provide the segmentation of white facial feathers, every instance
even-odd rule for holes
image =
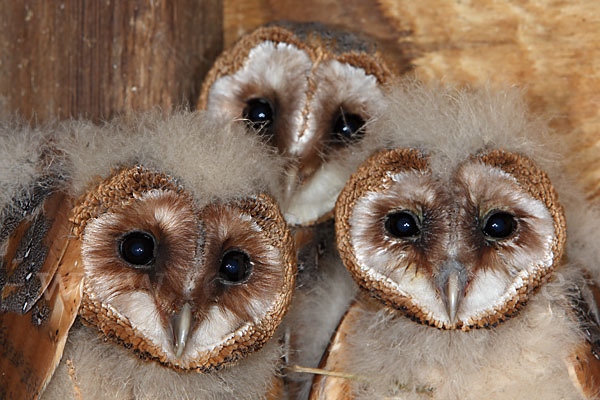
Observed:
[[[439,327],[454,326],[454,312],[460,326],[471,326],[477,321],[504,308],[527,283],[530,276],[544,275],[552,270],[555,256],[553,247],[557,240],[555,222],[546,205],[529,193],[516,179],[500,169],[477,161],[461,163],[448,182],[445,171],[441,177],[430,171],[411,171],[389,174],[374,191],[367,191],[356,200],[349,219],[350,245],[358,267],[372,281],[377,282],[418,308],[428,322]],[[487,237],[486,224],[488,216],[507,214],[514,222],[514,232],[499,240]],[[391,217],[399,213],[410,213],[419,227],[415,237],[397,238],[388,225]],[[446,287],[437,282],[438,277],[443,277],[447,263],[456,263],[464,272],[463,281],[457,289],[458,297],[446,298]]]
[[[98,302],[111,309],[112,316],[131,326],[140,338],[149,342],[163,354],[164,361],[183,368],[188,368],[207,354],[255,329],[280,312],[283,297],[290,297],[284,289],[290,274],[284,271],[283,257],[289,249],[280,249],[267,237],[271,234],[240,206],[235,204],[212,204],[206,209],[196,213],[188,197],[169,191],[152,190],[92,220],[87,226],[83,239],[83,264],[87,294],[94,303]],[[140,266],[127,252],[127,238],[140,233],[152,237],[154,243],[152,260]],[[185,343],[185,348],[175,343],[177,316],[187,307],[192,322],[184,329],[185,337],[176,343]],[[231,268],[246,268],[247,278],[225,275],[223,271],[226,255],[232,252],[239,255],[234,257]]]
[[[298,132],[302,129],[303,119],[302,112],[306,103],[306,93],[308,85],[307,77],[313,64],[305,52],[290,44],[265,41],[251,50],[242,68],[231,75],[227,75],[219,78],[211,86],[207,108],[209,112],[222,115],[228,120],[237,120],[243,118],[243,111],[246,106],[246,101],[253,98],[266,98],[275,103],[279,97],[284,96],[290,124],[289,129],[294,132]]]
[[[350,48],[345,49],[341,53],[325,44],[331,37],[305,37],[281,27],[263,27],[247,36],[219,59],[204,84],[199,106],[228,120],[244,119],[250,135],[258,135],[275,149],[285,164],[280,181],[283,193],[281,202],[287,222],[300,225],[312,224],[331,211],[337,196],[353,169],[381,143],[376,132],[370,130],[369,124],[384,104],[384,87],[388,72],[383,62],[376,64],[376,55]]]

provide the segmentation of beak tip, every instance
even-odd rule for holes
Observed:
[[[456,321],[456,312],[451,310],[450,312],[449,310],[449,319],[451,324],[454,324]]]
[[[173,348],[176,358],[180,358],[184,352],[192,323],[191,307],[189,303],[185,303],[180,312],[174,315],[171,320],[171,327],[173,335]]]
[[[185,343],[179,347],[176,342],[175,347],[175,356],[176,358],[180,358],[183,353],[183,348],[184,350]]]
[[[449,322],[452,326],[456,321],[456,309],[452,309],[449,305],[446,310],[447,311],[447,315],[449,319]]]
[[[447,314],[449,318],[450,324],[454,324],[456,321],[456,317],[458,309],[460,299],[462,291],[462,285],[459,284],[458,274],[453,272],[450,276],[447,283],[446,290],[446,308]]]

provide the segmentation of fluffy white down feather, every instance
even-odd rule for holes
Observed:
[[[217,120],[207,112],[175,112],[171,114],[154,111],[114,120],[98,126],[86,121],[70,121],[59,125],[56,130],[57,145],[71,161],[70,176],[75,194],[81,194],[97,176],[104,177],[109,175],[112,169],[137,162],[148,168],[153,168],[177,178],[186,189],[193,194],[199,207],[215,200],[237,198],[263,192],[277,196],[279,188],[279,175],[282,170],[281,163],[273,154],[273,150],[258,139],[246,134],[243,126],[232,122],[226,123]]]
[[[545,289],[532,298],[518,316],[492,329],[478,329],[467,332],[457,331],[445,331],[419,325],[399,314],[379,307],[361,312],[356,324],[356,328],[348,338],[348,344],[352,349],[345,364],[351,366],[350,372],[368,378],[369,384],[355,387],[359,398],[384,398],[417,399],[428,398],[426,394],[416,392],[432,388],[435,399],[581,399],[580,395],[574,387],[565,362],[577,344],[583,339],[576,324],[566,313],[564,303],[565,285],[574,281],[575,277],[563,275],[563,279],[547,284]]]
[[[263,192],[278,196],[283,161],[275,157],[274,150],[256,138],[246,134],[244,127],[237,123],[219,121],[206,112],[189,112],[181,111],[168,113],[155,110],[105,122],[99,125],[83,120],[56,122],[40,127],[33,127],[15,118],[0,121],[0,199],[1,208],[23,191],[33,191],[32,183],[45,174],[53,174],[69,180],[69,190],[77,196],[117,168],[137,163],[162,171],[179,179],[184,186],[194,194],[199,206],[218,199],[236,198]],[[41,160],[42,151],[49,148],[54,150],[46,155],[49,163],[42,165]]]
[[[275,367],[281,350],[276,340],[268,343],[261,351],[251,354],[247,358],[232,366],[226,367],[216,373],[202,374],[194,371],[181,373],[165,368],[154,362],[141,360],[131,352],[125,350],[119,345],[103,341],[92,328],[80,326],[71,330],[62,360],[56,370],[53,378],[42,397],[43,400],[78,399],[73,382],[77,384],[83,399],[142,399],[205,399],[209,400],[226,399],[262,399],[273,381]],[[74,378],[69,375],[68,360],[74,371]]]
[[[290,309],[282,324],[281,330],[287,330],[292,339],[292,348],[288,350],[288,364],[312,368],[317,368],[337,325],[357,292],[358,288],[343,265],[336,251],[331,246],[320,263],[318,271],[312,271],[306,278],[307,282],[300,285],[294,295]],[[307,399],[310,391],[313,375],[305,373],[289,373],[287,379],[292,383],[291,398],[298,399]]]
[[[61,175],[61,168],[64,168],[64,159],[56,154],[52,156],[48,155],[48,163],[43,163],[41,158],[43,150],[47,148],[52,130],[50,126],[44,126],[37,128],[30,127],[26,122],[7,115],[0,123],[0,172],[0,211],[17,196],[23,195],[25,197],[33,190],[36,180],[45,175]]]

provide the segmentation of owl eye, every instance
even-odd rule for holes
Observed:
[[[390,235],[396,238],[413,238],[420,234],[420,226],[418,220],[418,218],[408,211],[400,211],[387,215],[385,222],[385,229]]]
[[[243,111],[243,116],[247,121],[248,125],[258,131],[264,130],[272,124],[274,115],[273,108],[268,100],[264,98],[254,98],[246,101],[246,106]]]
[[[145,265],[150,267],[155,258],[156,239],[151,234],[140,231],[131,231],[124,236],[121,240],[119,250],[120,256],[127,262],[132,265],[143,269]]]
[[[517,225],[515,217],[509,213],[500,211],[496,211],[489,214],[485,220],[482,231],[489,239],[496,240],[504,239],[510,236],[515,232]]]
[[[226,284],[239,284],[245,282],[249,277],[252,270],[252,264],[247,254],[238,250],[232,250],[225,253],[222,258],[219,271],[219,277],[222,282]]]
[[[364,126],[365,122],[363,118],[356,114],[346,113],[342,110],[333,125],[333,133],[338,140],[345,141],[355,141],[361,138],[364,134]]]

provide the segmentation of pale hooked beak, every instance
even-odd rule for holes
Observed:
[[[170,320],[173,337],[173,345],[176,358],[180,358],[185,348],[192,324],[192,316],[190,304],[186,302],[181,309],[179,313],[175,313]]]
[[[453,324],[456,322],[456,316],[463,298],[468,279],[468,275],[464,266],[460,263],[453,260],[444,264],[438,276],[438,285],[440,289],[450,323]]]
[[[448,281],[446,285],[446,308],[449,319],[451,323],[455,322],[456,315],[461,295],[460,291],[461,291],[459,284],[457,271],[452,271],[448,277]]]

